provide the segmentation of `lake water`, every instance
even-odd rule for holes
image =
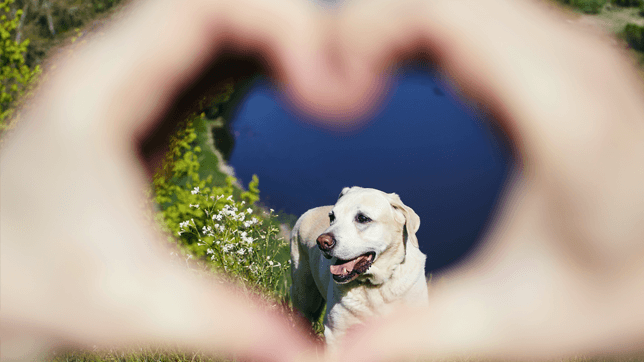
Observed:
[[[269,207],[298,216],[312,207],[334,204],[341,189],[346,186],[370,187],[399,194],[404,203],[413,208],[422,220],[417,234],[421,249],[427,256],[427,273],[443,268],[463,258],[481,234],[502,189],[511,165],[509,149],[502,139],[494,136],[483,117],[458,102],[436,78],[421,70],[408,70],[399,76],[390,91],[388,104],[357,132],[346,133],[334,132],[302,122],[279,101],[279,96],[266,81],[259,81],[251,88],[233,114],[231,128],[236,141],[229,160],[241,182],[246,184],[255,173],[260,181],[261,198]]]

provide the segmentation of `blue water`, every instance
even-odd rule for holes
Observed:
[[[342,187],[349,186],[370,187],[399,194],[404,203],[413,208],[421,219],[421,227],[417,234],[422,251],[427,254],[427,273],[446,267],[465,256],[482,232],[505,181],[511,164],[508,148],[502,139],[495,137],[488,127],[486,119],[464,106],[434,77],[420,70],[409,70],[398,77],[390,91],[388,103],[359,131],[350,133],[334,132],[302,122],[279,101],[279,96],[265,80],[256,83],[241,102],[232,119],[232,128],[236,141],[229,161],[243,183],[247,183],[255,172],[259,177],[262,200],[272,208],[296,215],[316,206],[334,204]]]

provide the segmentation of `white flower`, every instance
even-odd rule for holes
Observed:
[[[242,213],[238,214],[238,220],[240,221],[244,221],[245,217],[245,215],[242,211]]]
[[[227,253],[228,252],[233,248],[233,245],[231,244],[227,244],[222,247],[222,250]]]
[[[274,262],[273,261],[269,261],[269,265],[272,266],[274,265]]]
[[[221,221],[222,217],[221,213],[217,213],[219,214],[213,216],[212,219],[214,220]]]
[[[248,228],[258,223],[258,218],[257,220],[254,216],[251,220],[245,221],[244,220],[243,226],[246,228]]]
[[[242,200],[241,205],[245,205],[245,201],[243,201]]]
[[[182,233],[182,231],[179,231],[178,234],[180,237]]]
[[[249,214],[250,214],[254,211],[250,208],[249,208],[245,211]]]
[[[225,205],[220,211],[219,213],[222,215],[228,215],[234,217],[235,217],[236,213],[235,215],[236,208],[231,208],[230,205]]]
[[[211,226],[203,226],[202,231],[202,233],[206,234],[208,236],[214,236],[214,234],[213,230]]]
[[[199,193],[199,188],[198,186],[194,188],[191,192],[192,194],[196,194]]]
[[[274,211],[274,209],[270,209],[270,212],[273,213]]]
[[[232,201],[232,195],[229,195],[226,199],[226,200],[231,201]]]
[[[248,236],[247,232],[243,231],[245,232],[241,232],[240,237],[244,243],[249,244],[253,242],[254,240],[254,239]]]
[[[207,254],[214,254],[214,251],[210,248],[207,249]]]
[[[253,248],[251,247],[250,247],[247,249],[249,254],[251,254],[253,252]]]
[[[245,253],[245,249],[241,248],[237,251],[237,254],[242,255],[246,254]]]
[[[199,204],[193,204],[195,205],[191,204],[189,205],[190,207],[199,208]]]
[[[180,227],[183,229],[187,228],[189,225],[189,221],[185,221],[180,223]]]

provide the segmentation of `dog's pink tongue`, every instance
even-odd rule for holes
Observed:
[[[335,275],[346,275],[353,271],[354,268],[356,264],[360,259],[364,258],[364,256],[361,256],[342,264],[331,265],[330,268],[330,272]]]
[[[331,274],[336,275],[346,275],[352,272],[355,268],[357,264],[364,261],[364,263],[362,263],[358,266],[359,274],[365,271],[361,270],[365,265],[371,261],[371,254],[365,254],[358,257],[343,264],[339,264],[331,265]]]

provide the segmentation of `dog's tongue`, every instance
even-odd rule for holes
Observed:
[[[351,260],[344,263],[338,263],[330,266],[330,272],[334,275],[342,276],[347,275],[353,271],[356,265],[360,261],[364,260],[368,258],[370,259],[372,255],[363,255]]]

